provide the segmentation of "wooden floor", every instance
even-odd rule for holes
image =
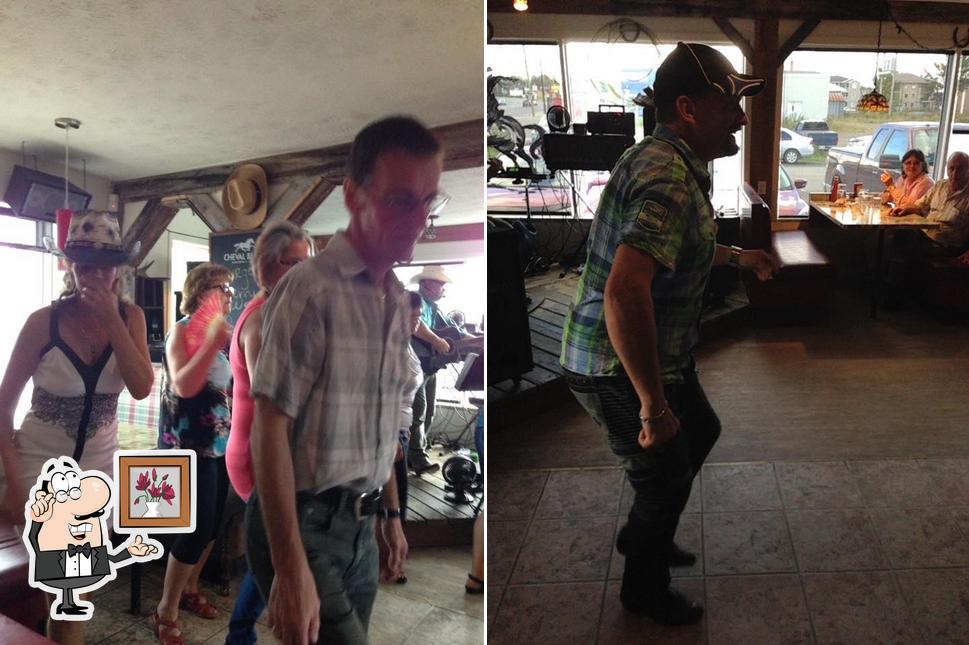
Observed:
[[[408,480],[407,520],[405,524],[405,530],[410,546],[445,546],[471,544],[473,523],[476,509],[481,499],[480,494],[474,496],[475,501],[470,504],[458,504],[445,499],[448,494],[447,485],[440,470],[434,473],[424,474],[419,476],[411,475]],[[430,450],[432,461],[442,464],[454,454],[448,452],[441,456],[439,450]]]
[[[525,279],[525,286],[528,299],[530,335],[534,368],[521,375],[519,382],[508,379],[490,386],[488,390],[489,427],[499,427],[510,421],[520,419],[571,400],[565,385],[559,360],[564,322],[578,287],[579,273],[571,271],[562,276],[558,268]],[[737,281],[726,284],[727,295],[704,306],[701,322],[704,338],[709,340],[734,329],[744,321],[749,304],[742,283]]]

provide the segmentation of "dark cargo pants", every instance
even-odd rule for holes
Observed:
[[[618,533],[617,548],[626,558],[623,588],[623,595],[657,595],[667,588],[670,582],[669,561],[679,518],[689,498],[692,482],[720,434],[720,422],[708,401],[699,382],[694,367],[683,371],[684,383],[667,384],[664,389],[667,402],[680,421],[680,431],[673,439],[659,446],[643,450],[637,441],[642,426],[639,420],[640,401],[627,375],[587,377],[566,372],[566,381],[577,400],[606,432],[610,448],[621,460],[635,497],[627,522]]]

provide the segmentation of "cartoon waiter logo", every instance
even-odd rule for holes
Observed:
[[[59,457],[47,461],[38,478],[27,504],[24,537],[30,556],[29,584],[59,596],[51,606],[50,617],[61,620],[88,620],[94,607],[90,602],[78,600],[74,594],[96,589],[115,578],[117,568],[139,561],[156,559],[162,555],[161,546],[153,540],[144,540],[140,534],[112,553],[106,544],[106,517],[110,512],[112,485],[109,478],[98,470],[81,472],[76,462],[68,457]]]

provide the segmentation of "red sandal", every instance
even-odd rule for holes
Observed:
[[[185,641],[181,633],[178,621],[171,621],[161,618],[156,611],[150,620],[153,628],[154,634],[158,639],[160,645],[185,645]]]
[[[213,605],[209,603],[205,597],[199,592],[193,593],[183,592],[180,599],[179,607],[192,612],[198,617],[206,619],[213,619],[219,616],[219,610]]]

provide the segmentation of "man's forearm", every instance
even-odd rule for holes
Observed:
[[[257,397],[251,437],[251,448],[256,486],[274,567],[278,570],[306,558],[300,535],[296,509],[295,478],[289,439],[291,419],[281,412],[274,403],[262,397]]]
[[[607,289],[604,300],[604,310],[608,336],[619,358],[639,397],[647,416],[659,414],[666,405],[657,349],[657,336],[651,291],[647,282],[645,288],[641,285],[627,285],[620,289]]]
[[[383,508],[390,509],[400,509],[401,506],[394,469],[392,465],[389,478],[383,487],[382,502]]]

